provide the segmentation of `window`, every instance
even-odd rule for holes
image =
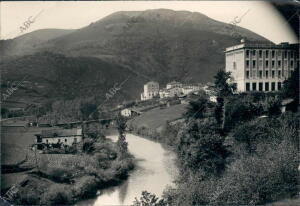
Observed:
[[[271,85],[271,90],[274,91],[275,91],[275,82],[272,82]]]
[[[267,59],[265,63],[266,63],[266,68],[270,67],[269,66],[269,61]]]
[[[292,60],[290,63],[291,68],[293,68],[294,65]]]
[[[269,91],[269,83],[267,81],[265,84],[265,91]]]
[[[250,83],[246,83],[246,91],[250,91]]]
[[[272,71],[272,78],[275,78],[275,71]]]
[[[252,83],[252,90],[255,91],[256,91],[256,83]]]
[[[47,145],[49,142],[47,138],[46,143]]]
[[[278,90],[280,90],[282,86],[280,81],[279,83],[278,81]]]
[[[261,82],[259,82],[259,91],[263,91],[263,83]]]
[[[252,50],[252,55],[255,56],[256,54],[256,50]]]
[[[233,62],[233,68],[235,71],[236,67],[236,62]]]
[[[246,68],[249,68],[249,60],[247,60],[246,63]]]
[[[77,138],[74,138],[74,143],[77,143]]]
[[[281,61],[279,59],[278,63],[278,67],[281,67]]]
[[[278,74],[279,79],[281,76],[281,71],[279,69]]]
[[[248,74],[251,72],[247,71],[246,72],[246,77],[248,80],[250,75]]]
[[[276,51],[272,50],[272,58],[275,58],[275,52]]]
[[[284,60],[284,67],[287,67],[287,60]]]
[[[272,60],[272,68],[276,67],[275,66],[275,62],[276,61]]]
[[[268,78],[268,71],[266,71],[265,76],[266,74],[266,78]]]
[[[259,78],[262,78],[262,71],[259,71]]]
[[[259,60],[259,67],[262,67],[262,60]]]
[[[256,62],[257,61],[253,60],[253,68],[256,68]]]
[[[270,51],[266,50],[266,58],[270,57],[269,56],[269,52]]]
[[[259,50],[259,58],[262,58],[262,50]]]
[[[281,56],[281,51],[276,52],[278,53],[278,56]]]
[[[284,51],[284,58],[287,58],[288,54],[288,52],[286,51]]]
[[[58,139],[58,143],[62,142],[61,141],[61,139]]]
[[[65,139],[65,143],[67,143],[67,139]]]
[[[291,52],[290,55],[291,58],[295,57],[294,56],[294,52]]]
[[[249,50],[246,50],[246,57],[249,58]]]

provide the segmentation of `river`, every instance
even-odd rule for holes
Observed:
[[[127,180],[122,184],[118,186],[103,190],[102,189],[100,195],[92,199],[81,201],[76,205],[81,206],[85,206],[89,205],[93,206],[116,205],[131,205],[136,197],[140,197],[143,190],[146,190],[159,196],[161,196],[166,186],[168,185],[172,186],[174,179],[178,173],[178,169],[175,165],[175,154],[170,150],[163,148],[161,144],[132,134],[127,134],[126,139],[128,143],[128,148],[131,154],[133,154],[137,160],[135,169],[130,174]],[[117,141],[117,136],[107,136],[114,141]]]

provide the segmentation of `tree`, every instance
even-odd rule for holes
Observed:
[[[205,111],[207,111],[208,107],[209,107],[207,98],[201,97],[195,101],[192,101],[190,102],[186,112],[185,115],[188,118],[193,118],[197,119],[199,118],[203,118],[204,116]]]
[[[219,124],[223,123],[223,126],[221,127],[224,127],[225,111],[224,104],[226,96],[227,98],[230,94],[231,96],[236,89],[236,86],[233,84],[229,84],[228,82],[231,78],[231,73],[220,70],[214,77],[215,79],[214,84],[214,88],[217,95],[217,105],[215,109],[215,116],[216,120],[218,123]]]
[[[224,160],[229,156],[229,152],[222,142],[224,142],[224,138],[218,134],[218,126],[212,117],[209,119],[201,119],[191,120],[182,131],[179,132],[178,137],[179,142],[177,148],[178,157],[180,162],[183,167],[192,171],[193,172],[199,172],[199,168],[208,176],[220,175],[225,168],[226,161]]]
[[[274,115],[279,115],[281,112],[280,108],[281,106],[281,101],[279,97],[275,96],[276,97],[266,97],[265,101],[264,101],[262,106],[263,106],[264,111],[266,111],[269,116]]]
[[[96,139],[102,139],[102,141],[105,137],[103,133],[102,134],[101,125],[98,121],[97,123],[90,123],[85,125],[84,132],[89,138]]]
[[[293,98],[297,100],[298,100],[297,102],[299,102],[299,71],[299,67],[297,67],[292,73],[290,78],[289,78],[283,82],[282,95],[285,98]]]
[[[221,70],[217,72],[217,73],[214,77],[215,79],[214,84],[215,92],[216,92],[218,97],[222,97],[224,98],[230,95],[236,90],[236,86],[233,84],[228,83],[228,81],[232,78],[231,76],[231,72],[226,72]]]
[[[98,113],[97,105],[96,104],[88,103],[84,103],[80,105],[80,110],[83,120],[85,120],[89,118],[90,116],[94,119],[98,119],[99,114]]]
[[[133,206],[167,206],[167,204],[163,199],[159,199],[155,194],[152,194],[146,191],[144,191],[143,190],[142,195],[139,200],[136,197],[133,203]]]
[[[125,131],[127,126],[126,125],[126,119],[122,116],[119,114],[117,117],[116,121],[117,125],[117,128],[119,135],[117,143],[120,153],[121,158],[123,158],[127,153],[128,155],[128,143],[126,142],[126,138]]]
[[[299,67],[298,65],[294,72],[292,72],[291,77],[284,81],[283,83],[283,87],[281,91],[281,94],[282,98],[290,98],[294,99],[294,101],[291,106],[291,107],[293,111],[297,111],[297,108],[299,104]]]
[[[89,138],[85,138],[83,141],[83,151],[87,153],[91,153],[95,150],[94,143],[94,139]]]
[[[2,119],[3,117],[7,117],[9,113],[9,110],[6,108],[2,107],[1,110],[1,115]]]

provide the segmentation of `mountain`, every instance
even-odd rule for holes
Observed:
[[[50,51],[56,53],[60,53],[69,56],[84,56],[95,57],[113,63],[121,64],[131,69],[163,84],[175,79],[181,81],[204,82],[211,81],[216,71],[220,69],[224,68],[224,52],[225,48],[239,43],[242,37],[248,41],[267,41],[266,39],[246,29],[236,26],[229,25],[212,19],[200,13],[184,11],[176,11],[164,9],[154,9],[156,10],[136,11],[123,11],[114,13],[104,18],[85,27],[51,39],[42,41],[29,48],[23,49],[10,53],[16,55],[45,51]]]
[[[34,51],[37,46],[50,40],[53,39],[57,38],[64,35],[70,34],[74,30],[54,29],[42,29],[40,30],[34,31],[9,40],[0,40],[0,49],[2,56],[23,55],[31,53]]]
[[[77,98],[86,99],[90,98],[95,99],[99,102],[115,103],[137,99],[142,91],[144,79],[131,71],[119,65],[109,63],[94,57],[67,57],[61,54],[56,54],[48,52],[44,52],[31,55],[27,55],[13,60],[6,60],[1,62],[0,65],[2,76],[2,95],[8,89],[13,87],[10,86],[13,82],[17,89],[13,92],[5,102],[6,107],[8,102],[39,103],[52,100],[69,100]]]

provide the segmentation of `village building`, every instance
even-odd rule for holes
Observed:
[[[122,110],[121,111],[121,115],[126,117],[130,117],[131,115],[131,110],[127,108],[126,108]]]
[[[182,83],[175,81],[173,81],[171,82],[166,85],[166,89],[170,89],[176,87],[182,88]]]
[[[159,90],[159,96],[161,99],[164,98],[170,97],[170,94],[169,90],[164,88],[164,89]]]
[[[186,95],[190,93],[195,92],[200,90],[200,86],[197,84],[183,84],[179,82],[174,81],[169,83],[165,86],[167,87],[162,89],[159,91],[159,94],[160,98],[174,97],[177,96]]]
[[[226,48],[225,55],[226,64],[225,68],[226,72],[231,72],[232,79],[231,82],[236,85],[238,92],[251,91],[276,91],[281,89],[283,81],[290,77],[299,62],[299,44],[282,43],[277,45],[273,44],[263,44],[247,43],[242,39],[241,44]]]
[[[76,144],[82,141],[82,129],[80,128],[75,128],[71,129],[56,129],[42,130],[41,134],[36,134],[36,142],[42,144],[55,144],[60,143],[63,145],[71,146],[74,144]]]
[[[169,92],[169,97],[173,97],[177,96],[177,97],[181,95],[182,93],[182,87],[175,86],[177,87],[172,87],[166,90],[170,91]]]
[[[200,86],[196,84],[186,84],[188,85],[184,85],[182,88],[182,94],[185,95],[189,94],[190,93],[195,92],[200,90]]]
[[[157,96],[159,96],[159,83],[152,81],[149,82],[144,85],[144,91],[141,95],[141,100],[143,101],[147,100],[152,99]]]
[[[141,113],[138,109],[130,108],[126,108],[122,110],[121,111],[121,115],[125,117],[130,117],[140,115]]]

